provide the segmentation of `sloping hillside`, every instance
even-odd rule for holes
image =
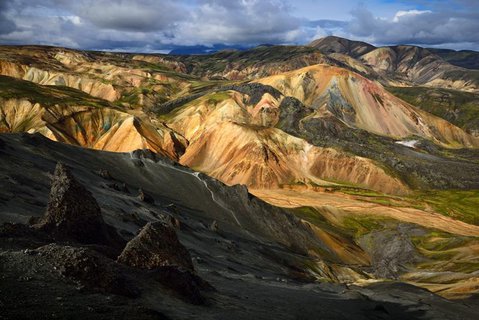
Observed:
[[[341,121],[350,126],[366,130],[373,133],[399,138],[416,135],[433,139],[437,142],[453,146],[465,146],[470,147],[479,145],[479,141],[458,128],[445,121],[435,117],[411,106],[392,95],[381,86],[363,77],[346,70],[325,65],[316,65],[280,75],[259,80],[260,83],[274,87],[285,95],[294,97],[315,110],[314,116],[319,117],[332,114]]]

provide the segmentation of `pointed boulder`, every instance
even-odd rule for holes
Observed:
[[[194,272],[193,264],[188,250],[180,243],[173,227],[161,222],[150,223],[149,223],[142,229],[138,235],[129,242],[121,254],[118,258],[118,262],[137,268],[148,269],[154,269],[167,266],[174,266],[181,267],[187,270]]]

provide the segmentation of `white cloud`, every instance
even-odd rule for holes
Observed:
[[[410,10],[406,11],[400,10],[395,15],[393,19],[393,22],[400,22],[400,20],[405,18],[418,16],[419,15],[427,13],[432,13],[432,11],[428,10]]]
[[[65,21],[72,23],[74,25],[78,26],[82,24],[82,19],[80,17],[76,16],[58,16],[58,18],[63,19]]]

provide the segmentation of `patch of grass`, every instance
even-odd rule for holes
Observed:
[[[357,238],[372,231],[384,229],[392,224],[396,224],[398,222],[384,217],[360,215],[351,215],[347,216],[342,219],[341,227],[334,227],[317,209],[310,207],[299,207],[297,208],[287,209],[292,213],[298,217],[307,221],[325,230],[333,231],[347,238]]]
[[[296,208],[295,208],[287,209],[296,216],[309,222],[317,226],[321,226],[328,223],[326,219],[319,213],[319,211],[314,208],[310,207],[298,207]]]
[[[211,80],[207,81],[199,80],[195,80],[197,81],[191,81],[191,85],[190,89],[189,94],[193,94],[197,93],[206,92],[222,86],[235,83],[236,82],[228,81],[215,81]]]
[[[355,216],[351,215],[344,218],[342,222],[344,229],[350,234],[356,238],[358,238],[366,234],[373,232],[373,231],[385,229],[389,223],[389,219],[379,217],[375,216]]]
[[[459,262],[455,262],[454,265],[454,271],[457,272],[470,273],[475,272],[479,270],[479,262],[477,261],[463,261]]]
[[[140,60],[132,60],[130,61],[135,61],[135,64],[139,67],[146,71],[154,73],[160,73],[180,81],[186,81],[195,80],[198,78],[197,77],[175,71],[165,65],[152,63]]]
[[[444,251],[452,249],[457,247],[463,245],[466,237],[462,237],[449,234],[444,232],[436,231],[431,231],[427,235],[418,237],[413,237],[412,242],[418,247],[430,251]]]
[[[411,197],[411,200],[424,203],[428,205],[438,212],[446,216],[472,224],[479,225],[479,190],[434,190],[432,191],[422,191]]]
[[[220,91],[206,96],[206,98],[209,104],[217,105],[219,103],[230,98],[230,96],[228,92],[226,91]]]
[[[386,195],[381,193],[368,189],[354,187],[336,186],[338,187],[333,187],[334,191],[339,191],[346,194],[362,196],[367,197],[383,197]]]
[[[456,261],[455,257],[461,253],[456,250],[462,247],[466,247],[471,241],[475,241],[474,238],[454,235],[438,231],[433,231],[421,236],[412,237],[411,240],[414,245],[421,254],[426,257],[433,260],[433,262],[428,262],[422,265],[422,268],[431,268],[441,262],[447,262],[449,271],[459,271],[456,265],[463,262]]]
[[[168,72],[172,72],[172,70],[165,65],[147,62],[148,61],[138,60],[133,60],[131,61],[135,61],[137,65],[141,68],[145,69],[147,71]]]
[[[126,104],[130,106],[134,106],[138,105],[140,100],[139,96],[145,88],[141,89],[137,88],[133,89],[133,90],[123,93],[119,100],[115,101],[117,105],[122,105]]]
[[[449,71],[444,74],[447,79],[455,80],[460,79],[462,79],[468,81],[472,80],[478,82],[479,82],[479,70],[455,70],[453,71]]]
[[[424,209],[426,206],[414,199],[412,200],[407,197],[384,194],[382,193],[367,189],[354,187],[337,186],[330,188],[334,191],[342,192],[342,193],[354,196],[358,200],[366,202],[374,203],[386,206],[395,207],[410,207],[418,209]]]
[[[479,225],[479,190],[439,190],[417,191],[412,195],[402,197],[383,194],[366,189],[356,188],[338,187],[336,190],[350,195],[357,196],[359,200],[375,203],[387,206],[400,207],[408,207],[422,210],[429,208],[443,215],[471,224]]]

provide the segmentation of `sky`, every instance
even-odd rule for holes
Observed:
[[[177,48],[200,45],[209,47],[217,45],[249,47],[261,44],[306,44],[315,39],[330,35],[365,41],[375,45],[412,44],[421,46],[479,50],[479,0],[371,0],[367,1],[347,0],[49,0],[0,0],[0,44],[30,44],[51,45],[82,49],[143,52],[167,52]]]

